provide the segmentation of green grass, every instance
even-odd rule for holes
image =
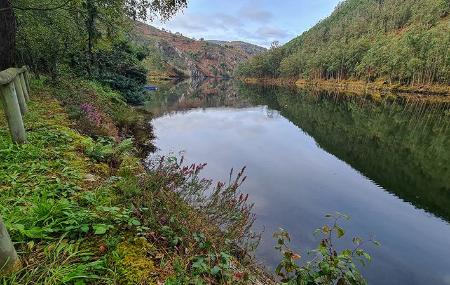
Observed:
[[[248,276],[235,281],[233,273],[240,270],[231,267],[231,263],[238,264],[238,259],[232,257],[233,247],[230,242],[239,238],[234,231],[246,225],[246,220],[249,216],[249,208],[240,202],[227,211],[246,211],[238,215],[221,212],[220,201],[227,198],[226,204],[237,200],[237,184],[220,188],[213,200],[203,200],[205,207],[192,207],[186,202],[193,197],[186,196],[185,192],[197,195],[212,184],[197,177],[202,167],[186,168],[170,159],[159,164],[149,171],[144,169],[134,147],[133,138],[112,138],[104,137],[94,131],[84,132],[80,125],[84,118],[67,115],[83,102],[97,104],[99,112],[108,117],[118,131],[121,127],[119,118],[125,118],[128,109],[130,116],[137,116],[128,106],[124,106],[116,95],[93,83],[73,82],[79,89],[66,89],[62,92],[35,80],[28,114],[24,118],[29,143],[22,145],[12,145],[3,115],[0,111],[0,214],[3,218],[22,262],[22,270],[10,276],[0,277],[0,284],[155,284],[162,281],[168,284],[233,284],[250,280]],[[219,218],[234,216],[240,217],[227,222],[231,230],[227,232],[220,230],[220,224],[213,228],[209,217],[212,213]]]
[[[96,163],[81,151],[92,141],[69,128],[71,124],[64,111],[55,100],[38,93],[34,95],[29,107],[30,111],[25,117],[28,139],[28,143],[22,146],[12,144],[3,119],[1,123],[0,136],[0,213],[4,219],[24,265],[23,271],[11,278],[1,280],[5,284],[60,284],[69,282],[84,274],[87,279],[97,278],[95,272],[101,269],[102,258],[94,260],[94,248],[83,248],[84,239],[90,238],[95,227],[102,223],[103,219],[95,208],[86,206],[88,197],[95,193],[96,185],[85,180],[88,174],[95,175],[99,180],[103,179],[100,174],[105,167]]]

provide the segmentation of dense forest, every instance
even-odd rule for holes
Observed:
[[[239,68],[238,75],[248,77],[282,77],[312,79],[357,79],[371,81],[381,79],[390,83],[413,84],[428,84],[433,83],[450,84],[450,0],[346,0],[339,4],[333,13],[308,31],[281,47],[274,46],[270,51],[253,59]]]

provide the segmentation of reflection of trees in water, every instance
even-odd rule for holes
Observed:
[[[163,86],[159,92],[153,94],[145,108],[157,115],[177,111],[189,110],[193,108],[267,106],[262,110],[270,120],[282,115],[314,138],[320,147],[339,158],[388,191],[418,207],[450,221],[450,154],[450,103],[442,103],[413,96],[403,97],[387,97],[383,99],[325,92],[298,91],[285,88],[249,86],[244,86],[232,81],[213,81],[209,80],[199,85],[183,82],[175,86]]]
[[[271,109],[279,110],[281,114],[314,138],[320,147],[344,161],[383,188],[418,207],[450,221],[450,129],[450,104],[413,97],[389,97],[384,99],[320,92],[292,91],[294,90],[242,86],[240,90],[241,95],[253,100],[253,104],[266,105]]]
[[[175,84],[168,84],[165,86],[161,86],[158,92],[153,93],[145,105],[146,110],[150,111],[157,116],[174,111],[180,111],[189,110],[195,108],[222,107],[242,107],[249,106],[248,100],[242,100],[237,91],[236,81],[230,80],[216,80],[210,79],[201,82],[188,80]]]
[[[263,108],[265,109],[266,117],[270,119],[275,119],[279,117],[280,115],[278,111],[271,109],[267,107]]]

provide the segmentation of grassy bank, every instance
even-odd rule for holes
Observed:
[[[444,85],[412,85],[390,84],[384,81],[372,82],[366,83],[368,82],[353,80],[343,80],[339,81],[333,80],[310,80],[290,78],[243,78],[242,81],[248,84],[260,84],[282,86],[293,86],[303,89],[310,89],[322,91],[328,91],[352,93],[359,95],[365,95],[370,94],[374,95],[391,94],[410,96],[423,95],[435,95],[446,101],[450,94],[450,86]]]
[[[198,177],[203,165],[185,166],[176,158],[161,158],[151,162],[146,171],[139,156],[149,144],[131,136],[144,130],[145,116],[126,105],[118,94],[93,82],[71,79],[63,80],[54,86],[35,79],[32,88],[32,100],[25,118],[29,143],[22,146],[11,144],[3,113],[0,114],[0,214],[4,219],[23,264],[22,270],[10,276],[0,278],[1,284],[250,284],[257,282],[247,263],[246,251],[236,245],[251,245],[254,237],[247,230],[252,221],[251,207],[239,192],[238,188],[244,178],[241,173],[228,184],[213,186],[211,182]],[[205,195],[207,189],[214,189],[212,196]],[[147,132],[147,139],[151,137],[151,132]]]
[[[403,93],[427,95],[439,95],[446,96],[450,95],[450,86],[446,85],[430,84],[432,85],[413,85],[391,84],[385,81],[369,82],[350,80],[343,80],[339,81],[333,80],[304,80],[303,79],[295,81],[295,84],[300,87],[313,87],[321,89],[355,93],[360,94],[375,93],[379,92],[388,93]]]

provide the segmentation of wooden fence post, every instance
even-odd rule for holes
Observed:
[[[18,74],[14,79],[13,83],[14,81],[15,90],[19,104],[22,115],[23,117],[27,112],[28,110],[25,97],[24,92],[22,88],[22,84],[21,83]]]
[[[8,233],[0,215],[0,276],[14,272],[20,269],[21,265],[19,258]]]
[[[24,72],[19,75],[18,74],[20,82],[24,93],[25,101],[28,102],[29,102],[30,98],[29,99],[29,94],[28,85],[27,87],[25,79],[24,76],[25,78],[25,74]]]
[[[30,89],[29,76],[28,68],[25,68],[24,77],[28,92],[30,93]]]
[[[2,102],[10,131],[13,142],[22,144],[26,142],[26,137],[25,130],[22,118],[22,114],[19,105],[18,99],[15,90],[13,81],[5,86],[0,86],[0,99]]]

